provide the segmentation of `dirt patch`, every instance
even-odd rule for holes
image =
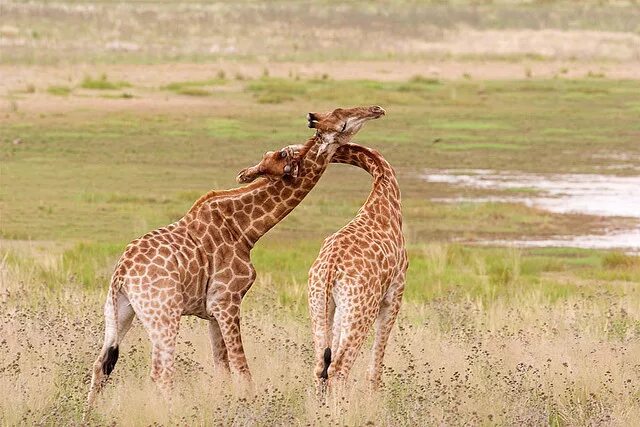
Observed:
[[[22,65],[0,65],[0,91],[19,90],[30,84],[41,86],[50,85],[75,85],[86,76],[105,74],[115,80],[125,80],[138,87],[159,87],[172,82],[212,78],[221,70],[232,79],[236,76],[259,78],[267,72],[270,76],[286,78],[296,77],[307,78],[327,77],[341,80],[358,79],[367,79],[385,81],[405,80],[417,75],[428,76],[444,79],[458,79],[467,78],[484,80],[564,77],[579,78],[598,73],[603,77],[619,79],[640,79],[640,60],[625,62],[603,62],[545,61],[526,60],[515,62],[496,60],[468,61],[455,60],[422,60],[418,61],[373,61],[277,62],[239,63],[235,61],[218,61],[207,64],[199,64],[111,65],[26,66]]]

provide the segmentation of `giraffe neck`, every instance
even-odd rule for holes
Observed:
[[[213,234],[222,233],[222,239],[246,244],[249,249],[268,231],[290,213],[314,187],[324,172],[337,148],[334,144],[330,144],[324,151],[320,152],[320,141],[314,136],[307,141],[300,150],[307,153],[300,166],[298,178],[286,177],[273,181],[261,178],[251,184],[237,189],[220,192],[211,192],[201,198],[191,209],[185,218],[190,225],[189,232],[196,239],[205,239]]]
[[[395,172],[391,166],[386,160],[378,151],[356,144],[347,144],[337,149],[335,155],[331,158],[331,163],[339,163],[350,164],[361,168],[368,172],[374,179],[372,189],[367,200],[360,210],[366,212],[371,210],[378,211],[384,204],[390,211],[390,219],[396,219],[401,222],[401,209],[400,190]]]

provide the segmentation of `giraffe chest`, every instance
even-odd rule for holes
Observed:
[[[194,315],[204,318],[210,318],[209,313],[211,300],[229,298],[240,301],[255,279],[255,273],[247,251],[233,245],[221,244],[213,252],[206,255],[206,261],[201,269],[186,272],[183,287],[185,303],[185,315]]]

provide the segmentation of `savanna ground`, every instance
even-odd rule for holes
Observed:
[[[259,159],[263,152],[308,138],[305,112],[362,104],[381,104],[388,116],[365,126],[356,141],[379,149],[397,169],[401,183],[410,265],[405,302],[387,352],[383,391],[371,394],[364,385],[365,350],[348,390],[319,405],[312,388],[312,350],[306,306],[306,274],[324,237],[348,221],[367,197],[371,179],[359,169],[332,165],[317,187],[294,212],[259,242],[252,255],[259,277],[243,303],[243,335],[258,390],[254,397],[241,394],[226,380],[213,377],[206,324],[186,317],[181,324],[173,414],[157,396],[148,378],[149,346],[143,329],[136,324],[123,343],[120,361],[89,422],[93,424],[284,425],[326,424],[421,425],[577,425],[592,424],[637,425],[640,421],[640,260],[615,251],[489,248],[470,245],[473,241],[598,233],[633,225],[633,219],[554,214],[516,204],[438,204],[429,198],[488,193],[423,182],[425,169],[456,168],[558,173],[638,174],[640,165],[640,12],[635,2],[547,2],[421,2],[225,3],[0,3],[0,238],[0,424],[78,424],[81,419],[91,365],[102,342],[102,304],[112,267],[127,242],[151,229],[175,221],[207,190],[233,187],[236,172]]]

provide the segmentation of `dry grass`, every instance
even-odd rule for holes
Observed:
[[[153,423],[199,425],[364,425],[503,424],[518,425],[578,425],[595,424],[636,425],[640,420],[640,343],[640,297],[631,284],[621,286],[617,293],[601,291],[588,298],[578,294],[552,301],[533,288],[511,297],[485,301],[470,294],[405,305],[388,349],[383,391],[371,394],[362,382],[369,352],[360,358],[348,390],[336,392],[323,406],[315,397],[312,383],[312,354],[307,319],[277,304],[268,276],[263,276],[247,297],[243,322],[245,342],[256,384],[256,395],[246,394],[227,379],[213,377],[205,322],[184,317],[180,335],[173,409],[171,414],[148,379],[149,345],[143,330],[136,324],[125,340],[117,367],[91,418],[91,424],[148,425]],[[89,368],[100,345],[102,333],[101,293],[87,291],[72,282],[53,289],[42,281],[42,267],[52,274],[48,281],[63,280],[62,263],[51,251],[35,265],[3,263],[0,287],[1,322],[0,385],[3,397],[0,407],[1,424],[72,424],[80,421],[89,377]],[[442,262],[443,247],[426,247],[425,255],[433,266]]]
[[[18,62],[28,64],[100,62],[198,62],[221,58],[294,60],[299,61],[324,60],[445,57],[449,55],[478,57],[487,54],[510,59],[603,59],[626,60],[638,58],[637,34],[639,12],[633,1],[582,1],[577,4],[560,1],[496,1],[456,0],[408,2],[371,1],[325,2],[310,8],[308,2],[206,2],[116,2],[109,1],[55,2],[3,2],[3,24],[0,29],[3,54],[0,63]]]
[[[0,6],[1,92],[5,92],[0,131],[2,237],[0,261],[0,425],[76,425],[81,423],[91,366],[102,342],[102,305],[113,260],[130,238],[176,219],[206,190],[230,186],[235,172],[265,150],[305,139],[304,111],[379,101],[390,113],[383,123],[372,125],[362,142],[382,149],[400,173],[411,262],[405,302],[387,350],[383,390],[373,394],[362,381],[369,356],[367,345],[345,390],[336,390],[323,405],[314,395],[311,342],[304,278],[323,236],[341,226],[359,207],[369,189],[370,177],[337,166],[300,207],[261,242],[252,253],[259,277],[243,304],[243,338],[256,384],[255,394],[247,394],[230,379],[213,376],[206,321],[184,317],[179,338],[175,392],[171,411],[148,378],[150,352],[147,336],[137,321],[124,341],[118,364],[88,423],[98,425],[640,425],[640,265],[637,258],[618,253],[556,249],[518,251],[424,242],[585,233],[611,224],[595,217],[555,215],[516,205],[439,205],[426,199],[450,194],[451,188],[423,183],[418,177],[425,168],[454,167],[572,173],[614,170],[621,175],[638,173],[638,82],[607,79],[638,78],[639,9],[628,2],[501,1],[327,2],[311,9],[308,2],[28,2],[9,1]]]

